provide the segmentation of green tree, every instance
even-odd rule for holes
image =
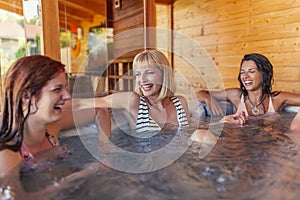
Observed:
[[[33,24],[36,25],[38,20],[38,18],[39,17],[35,16],[29,20],[29,24]]]
[[[18,21],[18,22],[24,29],[24,18],[20,18]]]
[[[69,47],[69,40],[70,36],[68,31],[62,30],[60,32],[60,46],[61,48],[68,47]]]
[[[41,43],[40,39],[40,35],[38,34],[36,34],[35,40],[37,47],[37,54],[40,54],[41,50],[41,44],[39,43]]]
[[[26,51],[25,44],[23,44],[18,50],[15,54],[16,59],[26,56]]]

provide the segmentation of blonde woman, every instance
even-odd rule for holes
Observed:
[[[189,124],[189,112],[186,99],[182,96],[176,96],[175,94],[176,86],[174,78],[174,71],[171,67],[168,60],[164,54],[157,50],[146,50],[136,55],[133,61],[133,67],[136,79],[136,87],[134,92],[124,92],[116,93],[103,97],[92,99],[83,99],[73,101],[74,109],[95,107],[118,108],[122,108],[127,110],[129,114],[128,117],[130,128],[139,132],[149,130],[160,130],[172,127],[187,127]],[[243,123],[245,119],[238,114],[226,117],[221,122],[239,123]]]
[[[147,50],[136,55],[133,62],[133,66],[136,79],[136,87],[134,92],[124,92],[116,93],[103,97],[92,99],[82,99],[78,101],[73,101],[73,105],[77,108],[105,107],[108,108],[122,108],[128,111],[129,115],[127,115],[130,128],[139,132],[147,130],[160,130],[170,126],[183,127],[188,126],[188,120],[189,112],[187,106],[187,102],[185,98],[181,96],[174,96],[175,88],[174,75],[167,58],[162,52],[155,50]]]

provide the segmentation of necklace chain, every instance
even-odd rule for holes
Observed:
[[[45,131],[45,135],[48,140],[52,146],[59,146],[59,141],[55,139],[55,137],[49,133],[47,129]]]
[[[257,108],[261,103],[262,105],[263,100],[264,102],[265,96],[262,98],[260,102],[256,105],[254,105],[254,104],[251,100],[249,96],[248,97],[250,104],[251,102],[252,108],[252,112],[254,115],[258,115],[259,113],[259,109]]]

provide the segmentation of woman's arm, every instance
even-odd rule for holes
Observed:
[[[132,96],[138,94],[131,92],[121,92],[119,93],[115,93],[104,97],[88,98],[76,98],[69,101],[65,103],[61,119],[59,122],[52,124],[48,126],[49,133],[56,135],[61,131],[64,130],[82,126],[91,123],[95,122],[99,131],[103,132],[109,139],[110,136],[111,120],[109,111],[105,108],[125,108],[128,112]],[[101,133],[99,132],[99,137]]]
[[[300,94],[288,92],[280,92],[278,95],[273,97],[273,102],[275,110],[276,111],[277,111],[284,106],[290,105],[293,106],[300,106]]]
[[[203,103],[206,104],[207,108],[209,112],[212,116],[217,116],[224,115],[224,112],[220,105],[219,106],[218,99],[213,96],[215,95],[212,95],[212,92],[207,91],[203,90],[196,92],[196,96],[197,100],[198,100]],[[217,92],[213,92],[217,95],[216,96],[219,96],[216,94],[225,94],[224,91],[221,91]]]
[[[58,122],[48,125],[47,128],[48,132],[55,136],[56,137],[58,137],[58,133],[61,131],[83,126],[91,123],[95,123],[98,129],[98,135],[103,134],[108,138],[110,137],[110,131],[111,123],[110,112],[105,108],[87,108],[89,109],[73,110],[75,111],[67,110],[63,111],[62,114],[61,118]]]
[[[63,130],[70,129],[84,125],[95,122],[99,131],[102,131],[108,138],[110,135],[110,128],[111,124],[110,113],[106,108],[120,108],[124,107],[128,104],[129,100],[127,100],[133,92],[121,92],[119,93],[115,93],[104,97],[88,98],[75,98],[70,100],[66,102],[63,108],[63,111],[61,119],[59,122],[49,125],[48,129],[50,133],[56,135]]]
[[[202,90],[197,92],[196,95],[197,99],[201,102],[206,104],[209,111],[213,116],[222,116],[225,114],[223,109],[220,106],[218,102],[219,101],[230,101],[236,108],[236,104],[238,104],[240,96],[240,89],[236,88],[231,88],[229,89],[228,89],[220,91],[206,91]]]
[[[242,125],[246,123],[246,117],[244,112],[240,112],[242,113],[237,113],[225,116],[219,121],[222,123],[226,123],[237,124]]]
[[[109,110],[107,109],[100,108],[96,108],[96,110],[95,123],[98,129],[98,138],[101,142],[102,135],[105,135],[106,137],[106,139],[108,139],[110,138],[111,128],[111,115]]]
[[[300,135],[300,109],[297,114],[292,121],[290,125],[290,132],[292,132],[299,133]]]
[[[126,108],[127,111],[129,108],[129,103],[130,97],[135,93],[131,92],[119,92],[117,93],[111,94],[103,97],[87,98],[77,98],[73,99],[70,101],[66,102],[63,109],[66,110],[80,110],[85,109],[98,107],[101,108]]]

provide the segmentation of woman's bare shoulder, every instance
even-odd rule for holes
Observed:
[[[129,110],[133,111],[131,110],[136,110],[138,108],[140,99],[140,95],[135,92],[126,92],[127,97],[123,99],[127,99],[128,102],[126,102],[126,106],[124,107],[126,107],[129,112]]]
[[[187,113],[188,109],[188,104],[187,99],[183,96],[177,95],[179,96],[176,96],[180,101],[182,105],[186,111]]]
[[[272,92],[272,99],[274,104],[278,104],[280,107],[282,104],[298,106],[300,105],[300,94],[298,93],[289,92],[285,91],[275,91],[277,92]]]
[[[176,95],[177,98],[181,101],[185,101],[186,102],[187,101],[185,97],[180,95]]]
[[[140,95],[138,93],[134,92],[126,92],[129,97],[129,100],[132,101],[140,101]]]
[[[5,149],[0,151],[0,163],[6,163],[0,165],[0,177],[2,177],[6,175],[15,168],[18,167],[22,160],[19,152],[15,152],[11,150],[7,149]]]

